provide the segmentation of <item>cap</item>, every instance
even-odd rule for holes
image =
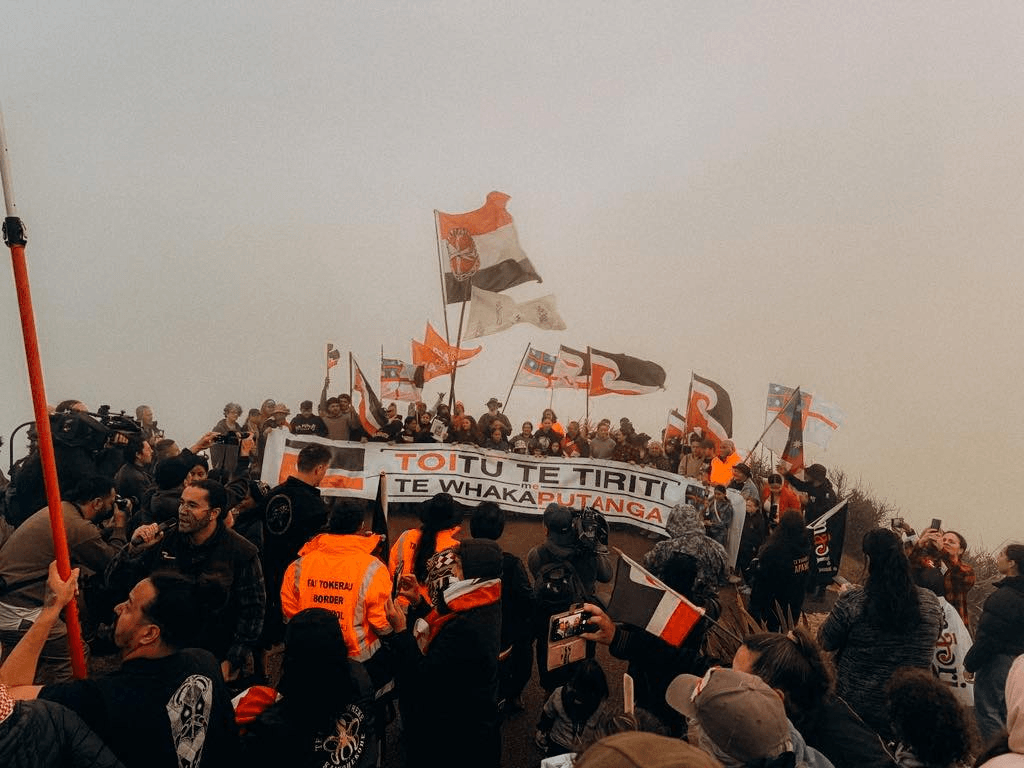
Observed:
[[[501,409],[503,403],[495,397],[491,397],[486,404],[487,407],[494,405]]]
[[[783,702],[777,693],[758,677],[731,669],[713,667],[702,679],[693,675],[680,675],[673,680],[666,692],[666,702],[682,714],[696,719],[704,735],[723,753],[744,763],[777,756],[793,748]]]
[[[311,400],[305,400],[300,403],[300,410],[304,411],[307,410],[312,410],[313,404]]]
[[[720,762],[700,749],[682,740],[642,731],[626,731],[611,735],[596,742],[575,761],[574,768],[721,768]]]
[[[821,482],[826,479],[827,471],[823,465],[815,463],[805,468],[805,474],[814,480]]]
[[[280,414],[287,415],[291,412],[288,406],[283,403],[279,403],[274,406],[273,414]]]
[[[559,505],[555,503],[550,503],[546,508],[543,514],[543,523],[550,531],[559,532],[563,532],[569,529],[572,523],[572,510],[565,506]]]
[[[748,478],[752,475],[751,468],[746,464],[741,462],[734,465],[733,468],[734,470],[738,470],[742,473]]]

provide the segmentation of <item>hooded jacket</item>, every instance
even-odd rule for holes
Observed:
[[[689,504],[678,504],[670,511],[665,529],[671,538],[657,543],[644,557],[644,565],[657,576],[665,564],[677,553],[689,555],[697,559],[698,569],[694,582],[693,595],[698,596],[717,592],[718,587],[726,582],[727,555],[722,545],[707,536],[695,507]]]
[[[382,539],[381,535],[333,534],[318,534],[303,546],[297,559],[287,568],[281,589],[282,613],[287,619],[306,608],[323,608],[335,613],[338,617],[350,658],[364,662],[380,649],[379,636],[391,633],[385,608],[391,593],[391,580],[385,565],[372,554]]]

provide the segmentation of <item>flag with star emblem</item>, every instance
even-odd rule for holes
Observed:
[[[520,386],[547,388],[553,388],[555,372],[556,357],[531,346],[521,365],[516,377],[514,384]]]
[[[804,441],[827,449],[830,439],[845,421],[845,414],[837,405],[819,398],[815,393],[802,391],[802,412]],[[793,388],[775,383],[770,383],[767,397],[766,408],[767,419],[772,419],[781,409],[793,392]]]
[[[768,429],[763,439],[764,444],[783,461],[787,463],[790,471],[795,472],[804,466],[803,423],[803,405],[804,399],[798,386],[784,403],[776,419]]]

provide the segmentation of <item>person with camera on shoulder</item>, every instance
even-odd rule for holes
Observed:
[[[547,660],[548,629],[550,617],[569,609],[572,605],[584,602],[597,603],[596,584],[610,582],[613,574],[608,547],[608,524],[603,515],[592,508],[576,509],[552,503],[544,510],[543,521],[546,532],[545,542],[531,549],[527,557],[527,566],[533,579],[535,612],[533,621],[540,684],[550,694],[557,686],[566,684],[574,671],[572,664],[549,671]],[[595,651],[593,644],[588,642],[587,657],[592,658]]]
[[[48,508],[43,507],[17,528],[0,551],[0,641],[6,650],[14,647],[37,619],[43,606],[49,567],[55,556]],[[125,541],[125,529],[129,510],[127,504],[117,505],[112,480],[93,474],[84,479],[73,489],[62,496],[61,508],[72,567],[81,567],[87,574],[102,574]],[[71,678],[71,665],[66,626],[59,620],[51,629],[41,655],[40,682],[55,682]],[[105,540],[99,524],[111,519],[109,538]]]

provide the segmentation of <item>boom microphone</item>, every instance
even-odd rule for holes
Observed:
[[[156,532],[157,536],[162,535],[177,528],[179,522],[177,518],[171,518],[159,524]],[[141,535],[136,534],[131,540],[131,545],[136,546],[143,544],[144,540]]]

